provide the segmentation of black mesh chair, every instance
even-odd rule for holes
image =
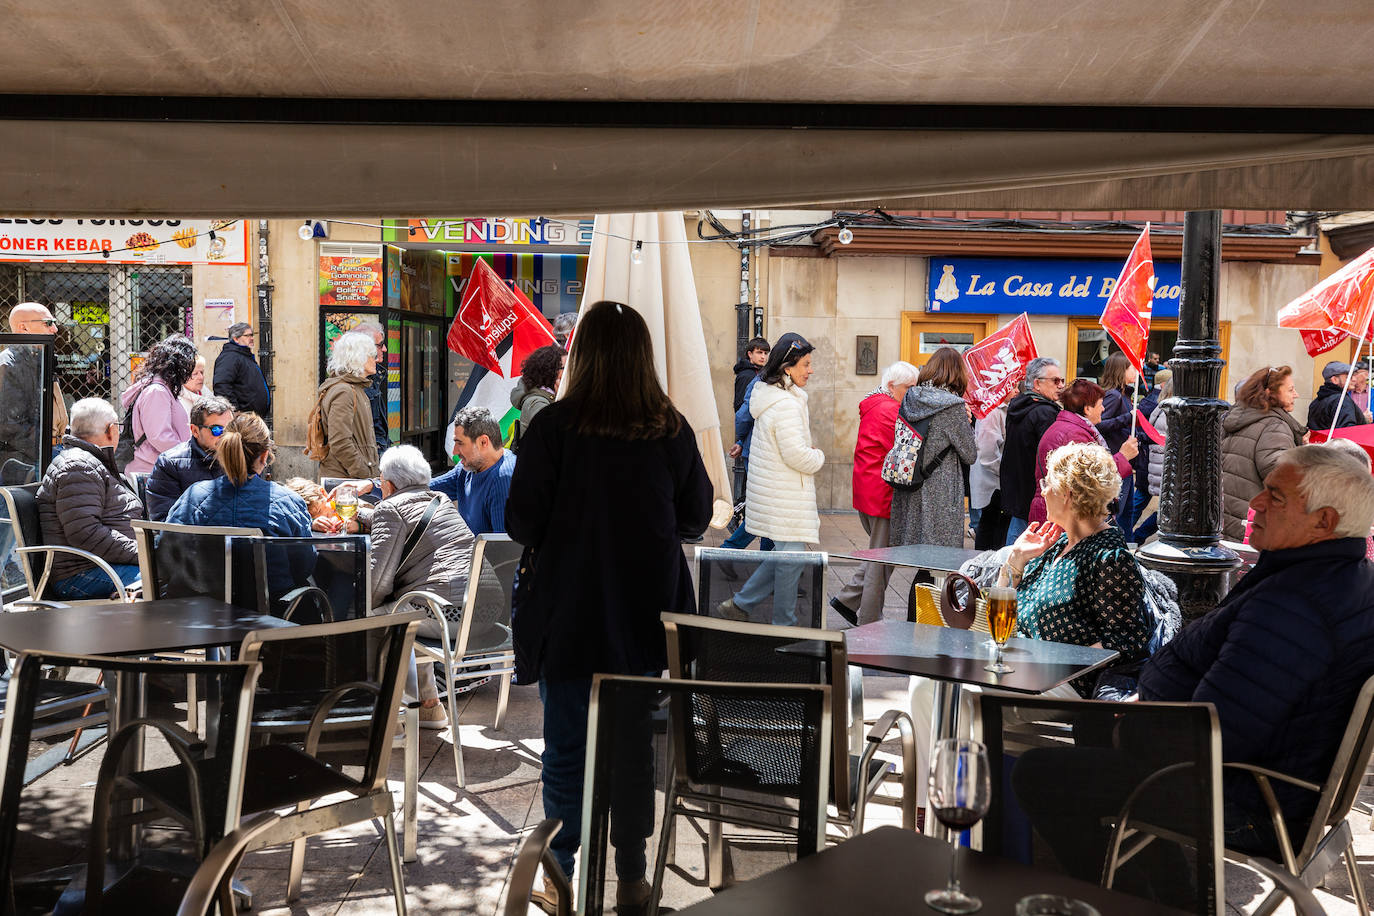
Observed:
[[[818,551],[759,551],[698,547],[696,551],[698,611],[702,616],[720,617],[757,623],[772,623],[817,628],[825,628],[825,574],[828,563],[827,553]],[[773,594],[745,612],[725,611],[721,605],[735,596],[755,572],[763,568],[765,575],[784,566],[791,566],[799,575],[794,608],[777,607],[779,597]],[[789,619],[788,610],[794,611]]]
[[[1366,770],[1374,750],[1374,677],[1366,682],[1359,693],[1327,778],[1319,784],[1249,764],[1230,762],[1223,764],[1223,776],[1235,780],[1253,781],[1268,811],[1277,844],[1279,863],[1293,881],[1309,890],[1317,887],[1335,865],[1343,858],[1358,912],[1370,911],[1359,868],[1348,816],[1365,781]],[[1141,847],[1157,835],[1179,842],[1180,838],[1164,824],[1160,824],[1149,806],[1137,803],[1123,813],[1113,845],[1113,853],[1132,841]],[[1313,816],[1302,830],[1297,842],[1281,807],[1280,793],[1290,798],[1308,793],[1317,800]],[[1282,904],[1285,881],[1253,911],[1254,916],[1267,916]],[[1254,865],[1254,851],[1226,848],[1223,855],[1230,860]]]
[[[328,537],[235,537],[228,540],[226,549],[233,564],[245,563],[253,575],[233,578],[230,603],[267,615],[281,617],[303,624],[354,619],[367,616],[370,605],[369,541],[365,535],[341,535]]]
[[[978,718],[990,763],[993,803],[980,826],[983,851],[1049,868],[1166,905],[1201,914],[1225,913],[1222,848],[1221,741],[1215,710],[1207,703],[1114,703],[983,693],[978,698]],[[1115,855],[1121,828],[1132,809],[1149,813],[1156,824],[1166,826],[1173,840],[1137,843]]]
[[[54,600],[49,581],[53,556],[59,552],[80,557],[98,567],[107,574],[114,585],[111,595],[105,598],[91,600],[105,601],[112,597],[127,600],[127,590],[108,562],[90,552],[69,546],[44,544],[36,497],[39,484],[0,487],[0,497],[5,503],[5,515],[11,527],[15,542],[15,548],[28,590],[28,599],[39,601]],[[70,604],[87,603],[84,599],[64,602]],[[27,600],[20,600],[15,604],[23,605]]]
[[[851,753],[851,710],[847,707],[849,668],[842,634],[838,631],[741,623],[697,616],[662,614],[666,631],[670,677],[703,681],[810,684],[829,687],[830,704],[826,711],[830,730],[828,800],[833,809],[826,820],[846,836],[863,832],[866,806],[886,780],[890,766],[874,756],[880,745],[896,730],[902,739],[901,804],[905,829],[915,829],[917,788],[917,760],[913,726],[907,713],[892,709],[883,714],[865,736],[859,753]],[[674,812],[695,818],[700,812],[687,802],[716,806],[719,802],[682,785],[676,790],[680,803]],[[724,846],[717,822],[711,824],[710,874],[721,877],[724,864]],[[853,730],[862,729],[862,718],[853,721]],[[761,753],[769,752],[765,741],[758,746]]]
[[[807,856],[823,846],[830,754],[829,687],[813,685],[711,682],[597,675],[593,678],[589,712],[577,913],[598,916],[606,910],[607,889],[614,881],[607,844],[617,844],[617,858],[637,855],[636,846],[653,835],[654,803],[652,711],[667,695],[674,746],[673,774],[668,780],[663,819],[671,822],[680,787],[748,792],[751,798],[771,797],[796,800],[788,812],[796,825],[797,856]],[[654,856],[652,913],[661,890],[667,851],[662,835],[656,851],[646,845],[645,857]]]
[[[406,913],[401,858],[393,817],[395,804],[386,779],[398,706],[419,613],[411,613],[259,631],[247,636],[239,650],[242,660],[261,664],[243,755],[242,774],[220,807],[205,806],[201,814],[212,842],[234,833],[244,818],[270,811],[282,815],[279,824],[256,835],[245,850],[292,843],[287,902],[299,899],[307,837],[352,824],[380,819],[385,833],[397,913]],[[198,812],[189,786],[221,782],[234,758],[181,759],[173,766],[135,772],[122,779],[120,789],[184,824],[195,824]],[[348,775],[343,766],[361,766],[361,775]],[[380,650],[369,652],[369,640]]]
[[[494,677],[501,678],[494,728],[501,729],[508,702],[511,679],[514,671],[514,656],[511,625],[511,607],[516,575],[523,547],[503,534],[484,534],[477,537],[473,548],[464,606],[460,613],[436,594],[421,591],[411,592],[397,600],[421,607],[443,627],[444,637],[439,640],[418,636],[416,644],[417,662],[442,664],[446,683],[445,691],[452,731],[457,786],[463,788],[466,784],[459,727],[457,696]]]
[[[41,910],[57,913],[134,912],[150,914],[175,912],[190,875],[213,842],[216,829],[215,812],[222,812],[241,789],[252,694],[260,668],[255,662],[214,663],[122,659],[49,653],[20,653],[8,688],[0,744],[0,874],[11,883],[0,897],[0,907],[11,913],[16,897]],[[101,672],[112,681],[156,675],[185,676],[192,668],[214,682],[224,700],[219,709],[221,725],[218,742],[207,746],[169,724],[146,718],[133,718],[112,735],[100,769],[89,832],[79,840],[72,838],[68,810],[56,822],[43,797],[28,799],[23,795],[30,742],[39,733],[48,673],[54,666],[71,671]],[[142,739],[150,731],[160,735],[185,768],[180,792],[188,801],[190,841],[180,852],[167,848],[141,853],[135,844],[127,845],[129,853],[111,861],[107,851],[111,830],[127,830],[148,817],[125,806],[112,816],[111,793],[127,763],[141,760]],[[69,884],[58,899],[37,896],[52,886],[39,875],[15,874],[20,822],[26,825],[25,836],[42,835],[49,826],[55,833],[44,841],[71,845],[71,858],[85,861],[84,879]],[[218,762],[218,766],[196,764],[197,758]],[[201,767],[188,781],[193,763]]]

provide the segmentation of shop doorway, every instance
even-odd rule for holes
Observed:
[[[997,315],[971,315],[954,318],[944,316],[930,317],[924,312],[903,312],[901,358],[919,367],[924,366],[935,351],[944,346],[950,347],[961,353],[997,330]]]
[[[1069,368],[1069,381],[1082,377],[1096,380],[1101,377],[1104,363],[1110,354],[1121,351],[1095,318],[1069,318],[1067,351],[1073,364]],[[1176,319],[1155,319],[1151,323],[1147,352],[1159,353],[1165,362],[1171,357],[1178,338],[1178,323]],[[1221,321],[1219,330],[1222,358],[1229,360],[1229,349],[1231,322]],[[1229,401],[1228,366],[1222,369],[1219,395]]]

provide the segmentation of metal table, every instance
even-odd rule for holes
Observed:
[[[685,916],[797,916],[803,914],[863,913],[867,916],[928,916],[934,912],[922,901],[925,891],[945,886],[951,853],[960,855],[959,876],[963,889],[983,899],[982,914],[1012,914],[1019,898],[1034,893],[1053,893],[1086,901],[1106,916],[1180,916],[1181,911],[1040,868],[1027,866],[985,853],[958,848],[887,825],[845,841],[761,877],[737,885],[713,897],[680,911]]]
[[[932,545],[917,544],[858,550],[849,553],[830,553],[831,558],[880,563],[897,567],[922,569],[937,575],[955,572],[966,562],[980,555],[983,551]]]

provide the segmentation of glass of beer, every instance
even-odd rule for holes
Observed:
[[[337,515],[342,518],[345,522],[356,515],[358,507],[358,496],[354,487],[350,485],[341,485],[336,490],[334,496],[334,508]]]
[[[1004,663],[1003,654],[1006,643],[1016,629],[1017,617],[1017,597],[1015,589],[1010,587],[994,587],[987,591],[988,611],[988,620],[996,650],[994,661],[984,669],[997,674],[1008,673],[1016,670]]]

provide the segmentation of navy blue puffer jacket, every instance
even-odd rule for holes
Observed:
[[[311,537],[311,520],[304,501],[293,492],[278,484],[267,481],[255,474],[249,477],[242,487],[235,486],[226,476],[192,484],[173,506],[167,517],[167,522],[203,526],[246,527],[259,528],[265,535],[284,537]]]
[[[1359,689],[1374,672],[1374,565],[1365,559],[1365,539],[1343,538],[1292,549],[1262,552],[1259,561],[1214,611],[1190,625],[1152,657],[1140,675],[1140,699],[1211,702],[1216,707],[1222,734],[1224,761],[1255,764],[1320,784],[1328,774]],[[1304,830],[1317,802],[1317,793],[1273,783],[1291,830]],[[1252,777],[1228,773],[1224,796],[1252,812],[1265,811]]]
[[[147,505],[149,518],[154,521],[164,521],[168,513],[179,498],[194,483],[222,476],[223,472],[213,452],[206,450],[193,438],[159,455],[147,480]]]

